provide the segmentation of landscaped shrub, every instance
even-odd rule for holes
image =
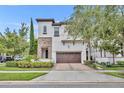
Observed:
[[[7,61],[6,66],[10,67],[14,67],[25,68],[50,68],[54,65],[53,64],[52,62],[31,62],[23,61],[19,61],[17,62],[8,62]]]
[[[22,61],[21,63],[21,61],[17,63],[18,67],[23,68],[31,68],[32,66],[31,67],[31,62]]]
[[[124,61],[117,61],[117,64],[120,65],[124,65]]]
[[[49,68],[53,66],[53,63],[51,62],[25,62],[21,61],[23,62],[18,62],[18,67],[25,68],[32,68],[30,67],[35,68],[41,68],[42,67]]]
[[[97,66],[95,63],[94,64],[93,62],[92,66],[95,70]]]
[[[93,63],[91,66],[95,69],[104,69],[104,66],[101,65],[96,63]]]
[[[95,61],[90,60],[92,61],[85,60],[84,63],[86,65],[95,63]]]
[[[40,67],[49,68],[53,66],[53,63],[51,62],[31,62],[32,66],[32,67],[36,68]]]
[[[112,64],[109,62],[101,62],[100,65],[102,65],[104,67],[111,67]]]
[[[41,67],[41,63],[39,62],[33,62],[31,63],[32,67],[36,68],[40,68]]]
[[[105,62],[101,62],[100,65],[105,66],[106,66],[106,63]]]
[[[9,67],[17,67],[18,66],[17,62],[13,61],[9,61],[11,62],[6,62],[6,66]]]
[[[27,62],[31,62],[31,59],[34,59],[34,56],[32,55],[27,56],[25,59]]]

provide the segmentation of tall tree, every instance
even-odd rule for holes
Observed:
[[[19,47],[20,53],[24,53],[25,51],[29,46],[28,42],[27,41],[28,37],[27,39],[27,34],[29,30],[29,28],[25,23],[21,23],[21,26],[19,30],[19,36],[18,36],[20,41],[19,42]]]
[[[34,32],[33,21],[31,17],[30,28],[30,48],[29,53],[30,55],[34,55],[35,51],[35,45]]]
[[[121,36],[120,37],[122,49],[122,52],[121,50],[122,54],[121,52],[122,56],[124,57],[124,5],[119,5],[121,6],[117,6],[118,12],[118,21],[116,21],[118,24],[118,31]]]
[[[67,22],[68,24],[66,29],[69,33],[72,36],[76,38],[79,37],[85,41],[87,43],[88,47],[88,60],[90,60],[91,54],[91,47],[95,46],[96,48],[96,42],[100,44],[97,44],[97,47],[104,50],[111,52],[113,55],[112,49],[113,49],[114,53],[117,54],[115,51],[116,50],[117,52],[117,49],[116,48],[110,48],[110,46],[114,45],[114,43],[109,45],[108,42],[108,46],[103,46],[104,44],[109,41],[109,43],[113,42],[115,42],[116,41],[114,40],[119,40],[119,32],[118,34],[119,24],[120,24],[118,20],[119,20],[118,17],[120,17],[118,13],[118,9],[117,6],[75,6],[74,8],[74,12],[73,14]],[[119,45],[120,42],[116,42]],[[109,49],[108,47],[109,46]]]
[[[94,21],[96,21],[94,15],[93,16],[94,12],[95,6],[75,6],[74,8],[74,12],[70,19],[67,21],[67,25],[66,29],[71,36],[75,38],[74,39],[78,38],[82,39],[87,43],[88,47],[88,60],[91,60],[91,53],[92,39],[94,35],[93,35],[95,30],[95,26],[96,22]]]
[[[11,31],[9,28],[6,28],[4,34],[0,33],[0,45],[1,43],[0,47],[3,49],[2,52],[3,53],[9,54],[14,56],[18,54],[22,54],[25,50],[27,48],[26,44],[27,46],[27,39],[23,38],[24,37],[27,35],[28,28],[25,23],[25,26],[24,23],[22,24],[21,25],[21,26],[19,30],[19,32],[18,32],[14,30]],[[24,32],[26,33],[22,35],[23,32]]]

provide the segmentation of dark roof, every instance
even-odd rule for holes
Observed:
[[[65,22],[61,22],[57,23],[53,23],[52,26],[60,26],[66,24]]]
[[[48,22],[52,21],[52,26],[60,26],[66,24],[66,22],[61,22],[55,23],[55,20],[50,18],[37,18],[36,21],[39,22]]]
[[[61,26],[61,23],[53,23],[52,26]]]
[[[45,19],[37,18],[36,21],[39,22],[45,22],[52,21],[54,23],[55,22],[54,19]]]

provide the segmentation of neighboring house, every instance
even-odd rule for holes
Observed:
[[[66,23],[60,22],[56,23],[54,19],[36,19],[36,20],[38,23],[38,50],[37,54],[38,58],[45,59],[51,59],[56,63],[83,63],[83,61],[87,59],[88,56],[87,45],[84,41],[80,39],[76,39],[74,43],[73,41],[74,41],[68,34],[65,30]],[[105,61],[107,62],[112,60],[112,56],[111,54],[104,51],[101,51],[97,49],[93,49],[92,47],[92,59],[94,59],[100,61]],[[124,58],[119,57],[119,60],[124,60]]]

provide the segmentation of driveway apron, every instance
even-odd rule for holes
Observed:
[[[103,74],[100,72],[98,72],[84,65],[80,64],[56,64],[52,71],[51,71],[47,74],[43,76],[33,79],[33,81],[49,81],[47,82],[52,81],[61,81],[65,82],[68,81],[72,82],[70,81],[86,82],[124,82],[124,79],[108,75]]]

